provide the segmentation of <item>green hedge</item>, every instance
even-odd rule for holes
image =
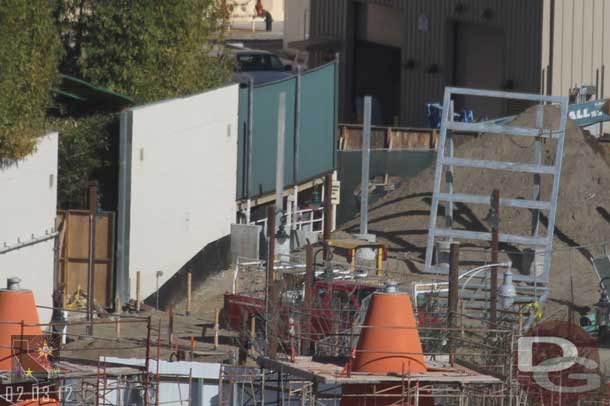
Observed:
[[[50,1],[13,0],[3,0],[0,11],[0,159],[18,160],[31,153],[35,146],[36,138],[45,132],[45,113],[52,103],[50,90],[59,78],[57,68],[61,54],[61,48],[57,30],[52,18],[53,5]]]

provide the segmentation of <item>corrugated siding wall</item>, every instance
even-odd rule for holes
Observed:
[[[353,53],[347,51],[353,44],[353,32],[348,32],[347,22],[351,17],[351,12],[348,0],[311,0],[310,38],[332,38],[343,41],[342,47],[339,51],[341,55],[339,67],[339,94],[340,100],[351,98],[352,87],[346,79],[351,76],[349,68],[353,62]],[[328,52],[312,52],[310,57],[312,66],[318,66],[328,62]],[[339,102],[339,117],[344,117],[343,110],[345,107],[345,103]]]
[[[449,21],[488,24],[502,29],[506,36],[506,78],[513,81],[515,91],[539,91],[541,80],[541,42],[542,0],[358,0],[394,7],[404,15],[403,33],[402,62],[412,59],[417,60],[417,68],[409,70],[402,69],[401,114],[401,125],[423,125],[425,102],[442,99],[443,89],[448,84],[449,54],[447,49]],[[350,63],[353,52],[353,26],[346,26],[347,22],[354,21],[349,14],[351,0],[312,0],[312,39],[329,34],[345,41],[342,62]],[[341,88],[342,105],[352,97],[346,83],[351,83],[352,75],[349,69],[342,69]],[[423,14],[429,19],[429,30],[425,33],[418,30],[418,17]],[[427,74],[424,69],[431,64],[441,65],[441,72],[437,74]],[[491,18],[485,19],[482,14],[489,7],[493,13]],[[458,3],[465,5],[465,9],[459,13],[454,10]]]
[[[608,71],[610,66],[610,27],[606,27],[610,21],[610,2],[606,0],[555,0],[552,72],[552,95],[568,95],[570,88],[582,85],[595,85],[599,80],[599,98],[610,97],[610,75]],[[545,0],[545,38],[550,38],[551,0]],[[550,40],[544,43],[542,69],[547,69],[551,44]],[[605,70],[604,87],[602,90],[602,74]]]
[[[507,1],[503,0],[439,1],[413,0],[404,2],[404,25],[403,62],[409,59],[417,60],[417,68],[410,70],[402,70],[402,111],[401,120],[405,125],[423,125],[424,103],[441,99],[444,87],[449,84],[451,64],[449,60],[449,22],[486,24],[501,29],[505,34],[506,41],[505,70],[505,79],[514,82],[513,91],[538,92],[540,87],[540,65],[541,32],[540,25],[542,9],[540,1],[518,0]],[[429,32],[419,32],[417,24],[418,17],[423,14],[427,16],[429,23]],[[427,74],[424,69],[431,64],[438,64],[442,67],[440,74]],[[465,10],[458,14],[455,10],[457,3],[465,4]],[[488,19],[483,17],[484,11],[488,8],[492,10],[492,17]]]

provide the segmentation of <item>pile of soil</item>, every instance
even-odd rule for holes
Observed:
[[[575,250],[568,247],[595,245],[610,239],[610,164],[604,151],[572,121],[568,119],[557,211],[550,286],[552,290],[551,297],[558,301],[572,301],[579,305],[590,305],[597,300],[597,279],[588,258],[602,253],[598,246]],[[434,174],[433,166],[374,203],[369,211],[369,231],[390,247],[392,256],[405,262],[410,272],[421,272],[425,257]],[[479,169],[455,168],[454,177],[455,192],[489,196],[495,188],[499,189],[501,197],[533,199],[533,175],[504,171],[494,171]],[[456,148],[455,157],[530,163],[534,162],[534,139],[530,137],[514,137],[485,134]],[[489,225],[483,221],[490,208],[484,205],[456,204],[453,227],[478,231],[490,231]],[[530,235],[532,226],[532,213],[528,210],[501,207],[500,228],[502,233]],[[544,126],[555,130],[559,129],[560,113],[557,107],[549,106],[544,109]],[[511,125],[536,128],[536,107],[527,110],[513,121]],[[526,272],[530,270],[519,269],[519,255],[523,247],[501,243],[504,259],[511,258],[519,271]],[[556,140],[543,140],[543,165],[554,165]],[[552,177],[544,174],[541,181],[541,200],[550,200]],[[342,226],[343,232],[358,233],[358,218]],[[540,235],[545,234],[548,212],[543,211],[541,216]],[[438,226],[443,225],[444,208],[441,202],[438,213]],[[479,245],[488,256],[489,244]],[[475,245],[466,243],[463,247]]]

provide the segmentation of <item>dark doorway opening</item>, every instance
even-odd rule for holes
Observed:
[[[452,38],[453,47],[450,51],[453,62],[453,76],[452,85],[459,87],[494,90],[506,89],[505,76],[505,35],[503,31],[494,27],[480,24],[458,23],[453,22],[449,31]],[[501,100],[476,97],[461,96],[455,98],[455,105],[456,113],[466,108],[474,111],[477,121],[487,119],[497,118],[505,115],[507,106]]]
[[[372,124],[377,125],[394,125],[400,119],[400,101],[401,79],[400,71],[401,53],[400,48],[386,46],[364,41],[355,41],[354,84],[355,104],[352,118],[356,122],[362,122],[362,102],[365,95],[373,96],[373,111]]]

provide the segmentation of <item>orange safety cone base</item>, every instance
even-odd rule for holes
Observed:
[[[42,335],[33,294],[28,290],[12,290],[0,289],[0,371],[7,371],[13,368],[12,362],[13,348],[14,340],[22,335],[25,336]],[[24,326],[22,332],[21,323],[23,321]]]
[[[421,343],[411,302],[410,295],[402,293],[375,293],[370,302],[357,346],[357,354],[353,366],[354,371],[378,374],[399,373],[419,373],[427,371]]]

